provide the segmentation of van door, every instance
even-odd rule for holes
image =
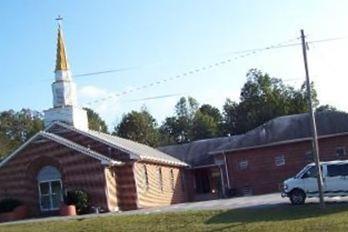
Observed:
[[[320,195],[318,194],[317,175],[317,171],[316,166],[311,166],[303,175],[302,177],[303,181],[303,187],[307,197],[312,197]]]
[[[330,196],[344,196],[348,194],[348,164],[329,164],[331,165],[327,165],[327,175],[325,179],[324,178],[324,183],[326,187],[325,191],[325,195]]]

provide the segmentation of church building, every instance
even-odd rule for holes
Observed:
[[[126,139],[89,129],[86,111],[78,106],[76,96],[76,87],[71,74],[61,26],[59,26],[58,31],[55,79],[52,85],[53,107],[44,112],[45,129],[35,135],[0,162],[0,200],[9,198],[19,200],[29,208],[31,216],[51,215],[57,213],[62,202],[64,193],[74,190],[82,190],[88,194],[91,207],[97,207],[107,212],[129,210],[174,204],[189,201],[200,201],[240,195],[262,194],[279,191],[280,184],[286,179],[294,175],[307,164],[313,161],[311,131],[309,117],[307,113],[277,117],[244,134],[227,137],[206,139],[184,144],[165,146],[157,149]],[[319,148],[322,160],[348,159],[348,114],[343,112],[322,112],[316,114]]]
[[[149,207],[166,205],[186,201],[186,188],[184,183],[183,168],[188,167],[186,163],[151,147],[132,141],[96,131],[89,130],[86,111],[77,105],[76,92],[76,87],[71,74],[61,26],[59,25],[58,30],[57,53],[55,71],[55,79],[52,84],[53,102],[53,107],[44,112],[44,119],[45,129],[35,135],[4,159],[0,164],[0,200],[9,198],[19,200],[29,207],[31,215],[42,215],[57,212],[63,200],[63,194],[70,190],[83,190],[88,194],[91,206],[100,208],[104,211],[128,210]]]

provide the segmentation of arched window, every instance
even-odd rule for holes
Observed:
[[[43,211],[58,210],[61,202],[62,202],[63,198],[62,193],[62,188],[61,175],[59,171],[56,167],[52,166],[44,166],[39,172],[37,176],[38,185],[39,191],[39,199],[40,209]]]

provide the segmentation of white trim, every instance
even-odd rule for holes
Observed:
[[[64,123],[58,121],[52,123],[47,127],[46,127],[44,131],[47,131],[51,129],[54,125],[58,125],[63,127],[69,130],[71,130],[77,133],[79,133],[85,136],[93,139],[97,141],[105,144],[114,148],[122,151],[130,155],[130,159],[133,159],[147,161],[153,161],[158,162],[164,164],[178,166],[184,166],[188,167],[189,165],[184,162],[180,161],[181,162],[170,161],[163,159],[156,159],[156,158],[140,154],[135,153],[121,146],[115,144],[99,137],[91,133],[88,133],[88,131],[83,131],[74,127],[72,127]],[[143,144],[142,144],[140,145],[147,146]],[[167,155],[169,154],[163,153]],[[156,148],[151,148],[154,149]],[[157,151],[160,152],[162,151]]]
[[[225,152],[223,152],[225,168],[227,182],[227,186],[230,190],[231,187],[230,184],[229,173],[228,169],[227,158]]]
[[[139,155],[136,154],[129,151],[125,149],[98,137],[92,134],[85,131],[80,130],[76,128],[70,126],[64,123],[58,121],[51,123],[49,126],[44,129],[44,131],[48,131],[50,129],[55,125],[58,125],[63,127],[69,130],[71,130],[77,133],[79,133],[87,137],[97,140],[97,141],[105,144],[122,151],[127,153],[128,154],[138,156],[136,157],[140,158]]]
[[[120,161],[116,161],[109,158],[94,151],[80,145],[64,138],[54,134],[46,132],[40,132],[43,136],[56,142],[66,146],[77,151],[84,153],[84,154],[96,159],[98,159],[102,164],[117,165],[121,165],[124,163]]]
[[[37,181],[38,188],[39,192],[38,196],[39,200],[40,211],[44,212],[53,211],[59,210],[59,206],[58,208],[52,208],[53,204],[52,197],[52,190],[51,183],[57,181],[59,181],[61,188],[61,198],[60,200],[62,203],[63,199],[63,189],[62,180],[60,179],[53,179],[51,180]],[[44,196],[48,196],[50,201],[50,204],[51,208],[47,209],[43,208],[41,204],[41,197]],[[49,183],[49,193],[47,194],[41,194],[41,188],[40,184],[43,183]]]
[[[20,146],[4,159],[0,162],[0,167],[1,167],[9,160],[15,155],[22,150],[29,144],[33,141],[38,137],[40,136],[40,132],[39,132],[36,134]]]
[[[222,169],[222,165],[219,165],[218,169],[219,169],[221,181],[221,185],[223,197],[224,196],[228,195],[226,193],[226,188],[225,184],[223,171]]]
[[[213,167],[217,167],[220,165],[218,164],[206,164],[208,165],[195,166],[188,169],[190,170],[197,169],[206,168]]]
[[[243,147],[239,148],[235,148],[224,150],[219,150],[210,152],[207,154],[214,155],[220,154],[226,152],[231,152],[247,150],[262,148],[267,147],[280,145],[287,144],[295,143],[299,142],[310,141],[312,140],[312,137],[304,137],[306,138],[302,138],[287,140],[281,141],[258,145]],[[348,135],[348,132],[341,132],[343,133],[339,133],[324,135],[318,136],[318,139],[322,139],[340,136],[343,136]]]
[[[57,135],[43,131],[40,131],[26,142],[23,144],[12,153],[8,156],[0,163],[0,168],[19,152],[24,149],[27,145],[34,141],[36,138],[40,137],[40,136],[60,144],[89,156],[98,160],[102,162],[100,163],[103,165],[107,164],[108,165],[121,165],[124,163],[120,161],[116,161],[109,158],[96,152],[82,146],[66,139]]]

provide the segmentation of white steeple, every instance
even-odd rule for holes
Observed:
[[[79,129],[87,130],[88,128],[87,112],[81,108],[77,107],[76,90],[76,86],[72,78],[68,61],[67,54],[64,41],[62,28],[59,21],[63,19],[58,16],[58,28],[57,51],[56,59],[55,76],[55,80],[52,84],[53,100],[53,108],[48,110],[44,111],[45,115],[45,126],[47,126],[51,123],[55,121],[60,121],[71,125]]]

